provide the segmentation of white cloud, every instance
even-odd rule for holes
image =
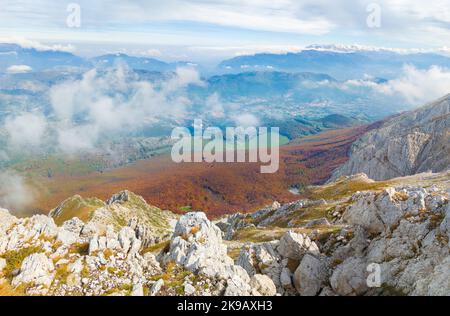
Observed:
[[[270,53],[279,54],[291,52],[300,52],[305,47],[298,45],[269,45],[259,45],[225,46],[193,46],[186,48],[189,50],[195,52],[199,52],[211,54],[232,55],[238,56],[243,55],[250,55],[258,53]]]
[[[225,114],[224,107],[220,99],[220,97],[218,93],[214,93],[207,98],[205,103],[206,107],[210,112],[213,118],[224,118]]]
[[[328,83],[344,91],[352,91],[356,93],[367,95],[371,92],[373,97],[384,97],[383,104],[389,104],[393,102],[397,103],[402,99],[409,107],[414,106],[420,106],[440,98],[450,93],[450,69],[433,66],[428,69],[419,69],[409,65],[405,65],[402,72],[396,78],[383,83],[379,83],[370,78],[354,80],[348,80],[344,82]]]
[[[200,76],[198,72],[195,68],[191,67],[178,67],[175,72],[175,76],[173,77],[164,84],[164,89],[166,93],[171,92],[184,88],[190,84],[200,85],[204,84],[200,78]]]
[[[11,66],[7,68],[6,72],[10,74],[16,74],[23,73],[27,73],[32,71],[32,69],[30,66],[24,65],[11,65]]]
[[[153,48],[140,52],[141,55],[151,57],[161,57],[163,55],[161,51],[160,50],[155,48]]]
[[[450,69],[445,69],[435,66],[432,67],[426,70],[421,70],[411,66],[405,66],[403,73],[399,78],[390,81],[384,84],[377,85],[375,89],[380,92],[389,95],[401,95],[409,104],[420,105],[432,101],[450,93]]]
[[[70,127],[62,126],[58,133],[58,143],[61,149],[65,152],[71,154],[79,153],[79,151],[94,149],[94,143],[96,140],[96,135],[98,132],[95,126],[88,126],[84,125],[82,126],[78,126]]]
[[[216,24],[224,26],[228,26],[254,30],[258,30],[280,32],[288,32],[302,34],[322,35],[331,31],[335,25],[322,16],[296,17],[296,11],[302,8],[294,1],[272,1],[262,0],[245,2],[240,1],[214,2],[210,3],[193,1],[184,3],[185,10],[173,10],[165,12],[167,19],[174,20],[186,20]]]
[[[45,117],[39,114],[29,113],[23,113],[19,115],[11,118],[7,118],[4,127],[9,136],[8,141],[10,146],[19,148],[23,149],[29,146],[34,147],[40,146],[43,137],[47,127],[47,123]]]
[[[173,76],[159,84],[155,84],[137,79],[135,73],[124,65],[120,65],[116,68],[103,73],[94,69],[86,72],[81,80],[69,81],[53,86],[50,90],[51,105],[56,116],[57,123],[58,143],[62,150],[72,152],[83,149],[91,149],[95,147],[97,141],[102,137],[132,132],[140,129],[163,118],[175,119],[184,117],[187,109],[191,104],[184,94],[184,89],[189,85],[199,85],[203,84],[197,72],[192,68],[178,68]]]
[[[245,113],[235,117],[235,122],[236,126],[249,127],[257,127],[259,126],[259,122],[258,118],[254,115],[250,113]]]
[[[20,36],[0,36],[0,43],[15,44],[21,46],[22,48],[35,49],[39,51],[56,51],[73,52],[76,48],[70,44],[66,45],[58,44],[48,45],[35,40],[31,40],[27,38]]]
[[[0,207],[8,209],[15,213],[19,213],[23,212],[26,207],[30,206],[34,199],[34,193],[30,187],[26,183],[25,179],[15,173],[11,172],[0,172]]]
[[[59,41],[69,38],[79,42],[106,43],[115,42],[160,45],[202,46],[209,45],[223,45],[238,46],[252,43],[256,45],[275,43],[295,44],[312,39],[308,37],[299,39],[298,34],[314,35],[320,41],[333,42],[337,39],[344,42],[357,41],[364,43],[393,43],[401,47],[437,47],[447,45],[450,39],[450,6],[448,0],[379,0],[375,1],[361,0],[350,1],[346,0],[252,0],[248,1],[234,0],[168,0],[164,1],[140,0],[131,0],[113,4],[108,0],[89,1],[85,0],[77,0],[82,9],[82,24],[83,32],[73,32],[65,26],[66,3],[62,2],[55,3],[48,0],[24,0],[19,2],[11,0],[4,0],[0,14],[0,31],[7,35],[14,29],[14,34],[35,34],[36,38]],[[381,27],[376,29],[369,28],[366,23],[368,13],[365,8],[372,2],[379,4],[381,9]],[[250,37],[246,32],[241,36],[233,37],[239,29],[270,33]],[[215,25],[216,29],[198,27],[196,23]],[[279,37],[273,32],[290,33],[291,37]],[[148,52],[150,56],[159,56],[158,50]],[[48,45],[53,49],[67,49],[56,45]],[[35,43],[23,43],[31,46],[42,47]],[[164,23],[162,29],[160,22]]]

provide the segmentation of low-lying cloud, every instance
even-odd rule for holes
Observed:
[[[23,113],[16,116],[7,118],[4,127],[9,136],[9,141],[12,146],[20,149],[26,147],[36,147],[40,146],[44,136],[47,127],[47,123],[46,119],[42,114],[28,113]]]
[[[398,78],[379,83],[369,78],[366,80],[349,80],[343,83],[338,84],[340,88],[344,90],[367,89],[371,92],[380,96],[391,97],[392,102],[402,100],[410,106],[420,106],[437,99],[449,93],[450,93],[450,69],[434,66],[427,69],[419,69],[410,65],[405,65],[402,72]],[[387,105],[390,100],[386,100]]]
[[[80,79],[67,81],[52,86],[48,93],[51,111],[51,115],[36,112],[28,112],[20,113],[6,119],[4,128],[8,136],[8,143],[10,148],[39,147],[45,141],[54,143],[52,147],[57,148],[67,153],[74,153],[80,150],[88,150],[94,148],[100,139],[134,132],[167,118],[174,120],[182,119],[192,104],[186,94],[186,88],[190,85],[203,85],[198,73],[195,69],[187,67],[178,69],[167,77],[156,82],[152,82],[140,79],[137,74],[122,64],[112,69],[106,70],[93,69],[83,74]]]
[[[0,172],[0,208],[5,208],[15,213],[19,213],[25,212],[25,209],[31,205],[34,199],[34,194],[32,190],[26,183],[25,179],[19,175],[15,173],[11,172]]]
[[[421,70],[411,66],[405,66],[403,74],[398,78],[390,81],[385,84],[378,85],[376,89],[382,93],[389,95],[399,94],[409,103],[419,105],[432,101],[450,93],[450,69],[445,69],[440,67],[434,66],[426,70]]]

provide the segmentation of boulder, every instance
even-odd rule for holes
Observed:
[[[279,245],[277,249],[279,254],[284,257],[295,260],[301,260],[304,254],[309,253],[315,254],[319,254],[319,250],[315,242],[311,241],[310,238],[303,234],[298,234],[292,231],[286,232],[280,240]]]
[[[252,276],[256,274],[255,264],[254,259],[254,250],[252,246],[250,245],[244,245],[241,249],[241,250],[237,259],[236,260],[236,264],[244,268],[250,276]]]
[[[298,292],[302,296],[314,296],[318,294],[323,287],[328,278],[327,265],[324,258],[317,257],[310,254],[303,255],[303,257],[299,265],[294,274],[294,285]]]
[[[187,295],[191,295],[195,294],[196,290],[194,286],[193,285],[189,283],[185,283],[184,286],[184,294]]]
[[[73,232],[66,230],[63,228],[61,228],[58,233],[57,236],[57,241],[60,241],[63,245],[67,246],[77,242],[79,235]]]
[[[75,217],[71,219],[64,222],[62,226],[62,228],[66,231],[67,231],[71,232],[79,236],[84,226],[84,224],[79,218]]]
[[[143,287],[141,283],[140,283],[132,285],[134,286],[131,292],[131,296],[140,297],[144,296],[144,292]]]
[[[107,205],[111,205],[115,203],[124,203],[128,201],[129,201],[129,194],[130,192],[126,190],[114,194],[110,199],[109,198],[106,202]]]
[[[290,268],[284,267],[281,272],[280,275],[280,286],[281,286],[283,290],[290,292],[293,290],[293,284],[292,279],[293,275],[289,269]]]
[[[242,249],[236,263],[244,268],[250,276],[260,273],[268,276],[274,283],[277,288],[281,288],[280,277],[282,268],[281,263],[281,258],[276,250],[277,242],[264,242],[266,243],[246,245]]]
[[[363,258],[350,257],[341,264],[337,266],[332,275],[330,281],[332,288],[337,294],[344,296],[349,296],[362,295],[368,290],[367,283],[367,275],[366,271],[367,265]]]
[[[250,282],[250,286],[259,293],[264,296],[275,296],[277,292],[276,289],[275,285],[271,278],[265,275],[260,274],[256,274],[251,278]]]
[[[164,280],[163,279],[159,279],[158,281],[153,284],[150,290],[149,295],[152,296],[156,296],[164,284]]]
[[[208,273],[215,274],[210,276],[215,276],[224,272],[222,267],[233,265],[233,260],[227,256],[227,248],[222,242],[221,232],[219,228],[213,224],[207,219],[205,213],[189,213],[181,217],[176,225],[174,234],[170,244],[170,248],[166,257],[166,261],[172,260],[189,270],[194,272],[198,272],[202,269],[204,273]]]
[[[408,188],[407,190],[403,188],[388,188],[381,193],[373,192],[359,192],[352,196],[353,203],[346,211],[343,215],[343,220],[352,225],[360,225],[370,233],[375,234],[381,233],[387,229],[393,229],[399,224],[400,220],[408,214],[413,215],[418,214],[419,210],[424,209],[424,194],[427,192],[420,188]]]
[[[42,285],[48,287],[50,286],[53,280],[54,274],[54,267],[53,263],[45,254],[41,253],[35,253],[25,258],[20,269],[20,273],[13,279],[12,284],[13,286],[17,286],[20,284],[24,284],[31,283],[35,285]]]
[[[231,275],[227,280],[227,286],[224,295],[227,296],[248,296],[252,294],[252,289],[250,285],[250,280],[248,276],[243,278],[242,275]],[[241,267],[238,268],[240,268],[245,272]]]
[[[190,271],[204,275],[210,278],[226,281],[227,287],[225,291],[225,295],[250,295],[251,288],[249,284],[250,278],[246,270],[242,267],[234,264],[233,260],[227,255],[227,248],[222,241],[222,234],[219,228],[208,220],[205,214],[200,212],[193,212],[183,215],[175,226],[175,230],[170,244],[170,248],[164,259],[165,262],[173,261]]]

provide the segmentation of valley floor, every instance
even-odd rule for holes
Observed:
[[[29,167],[25,174],[32,175],[30,182],[35,192],[36,200],[27,208],[25,215],[40,213],[45,214],[63,200],[76,194],[86,197],[96,197],[105,199],[114,193],[124,189],[136,192],[154,205],[180,213],[190,210],[203,210],[211,216],[219,216],[223,214],[254,210],[275,200],[286,202],[296,200],[299,196],[290,192],[289,187],[301,188],[306,185],[324,183],[330,176],[333,170],[347,160],[347,153],[353,141],[372,127],[363,126],[348,129],[332,130],[293,141],[280,149],[280,170],[274,174],[260,174],[260,164],[254,163],[186,163],[176,164],[172,162],[169,156],[159,156],[146,160],[142,160],[126,166],[101,172],[70,172],[70,164],[65,168],[65,172],[56,173],[49,177],[47,171],[50,166],[45,161]]]

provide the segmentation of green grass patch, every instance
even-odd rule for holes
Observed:
[[[13,272],[21,268],[22,262],[23,264],[24,259],[31,255],[36,253],[40,253],[45,252],[41,246],[33,246],[35,247],[22,248],[18,250],[11,250],[4,253],[1,257],[6,260],[6,266],[3,272],[6,278],[11,279],[13,278]]]

